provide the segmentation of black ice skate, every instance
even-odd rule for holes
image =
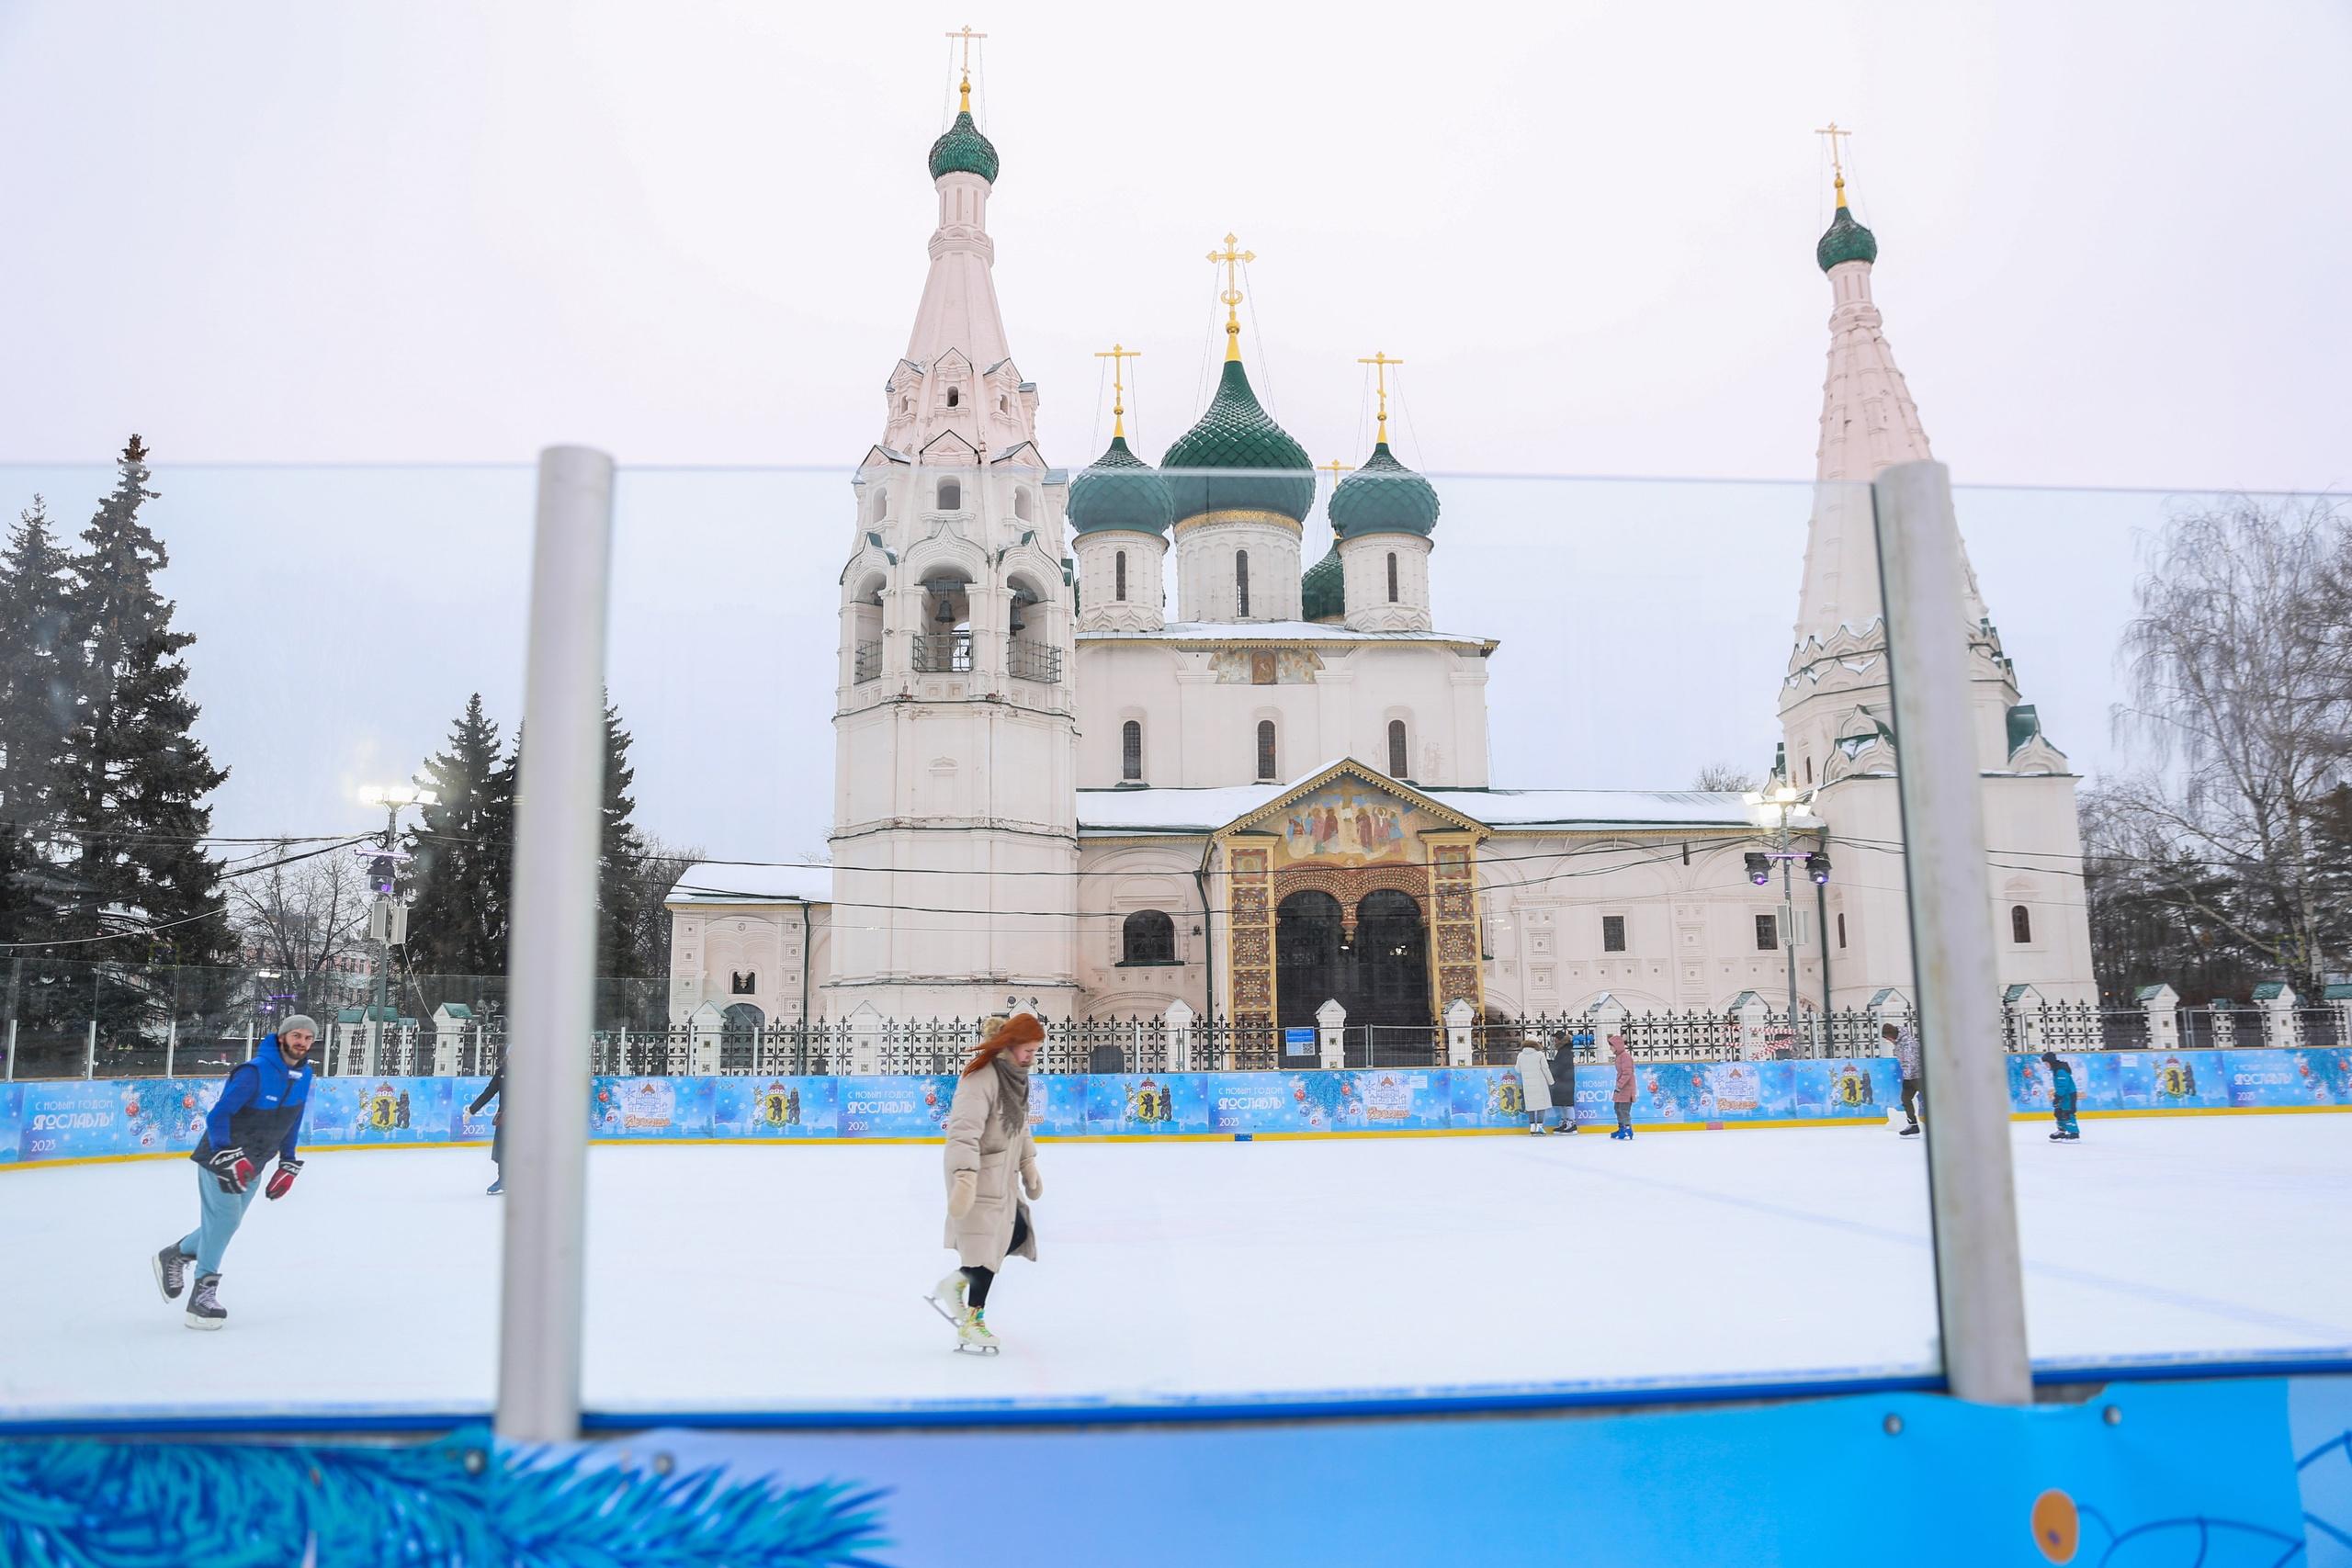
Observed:
[[[185,1322],[189,1328],[203,1330],[217,1330],[224,1325],[227,1314],[218,1301],[219,1274],[207,1274],[198,1278],[185,1314]]]
[[[186,1287],[188,1267],[192,1259],[181,1250],[176,1240],[159,1251],[152,1260],[158,1287],[166,1301],[177,1300]]]

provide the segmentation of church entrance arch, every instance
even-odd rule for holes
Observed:
[[[1277,1024],[1283,1028],[1311,1027],[1316,1023],[1316,1012],[1326,1000],[1336,998],[1347,1006],[1350,989],[1342,905],[1329,892],[1307,888],[1290,894],[1277,906],[1275,926]]]
[[[1350,1004],[1350,1023],[1362,1022],[1367,1029],[1419,1031],[1424,1040],[1431,1025],[1428,932],[1419,901],[1396,889],[1377,889],[1365,895],[1358,906],[1354,941],[1358,1000]]]
[[[753,1072],[758,1033],[765,1022],[763,1010],[753,1004],[738,1002],[726,1008],[721,1015],[720,1045],[720,1069],[723,1073]]]

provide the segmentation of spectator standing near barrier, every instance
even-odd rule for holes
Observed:
[[[1036,1017],[1025,1013],[996,1021],[962,1072],[945,1125],[944,1171],[947,1190],[945,1244],[956,1250],[961,1268],[940,1280],[928,1300],[958,1328],[957,1352],[995,1355],[1000,1346],[985,1323],[984,1313],[993,1279],[1009,1254],[1036,1260],[1035,1240],[1026,1205],[1012,1189],[1015,1170],[1028,1200],[1041,1199],[1042,1188],[1028,1122],[1030,1070],[1044,1031]]]
[[[1623,1035],[1610,1034],[1608,1041],[1614,1074],[1612,1101],[1618,1126],[1610,1135],[1612,1139],[1631,1139],[1634,1135],[1631,1120],[1631,1110],[1635,1095],[1635,1072],[1629,1048]]]
[[[1575,1076],[1576,1052],[1571,1037],[1565,1030],[1554,1035],[1551,1063],[1552,1096],[1557,1131],[1572,1134],[1577,1132]]]
[[[1532,1031],[1525,1034],[1516,1060],[1516,1067],[1522,1092],[1523,1107],[1528,1117],[1530,1135],[1543,1135],[1546,1131],[1544,1122],[1544,1115],[1552,1107],[1551,1085],[1549,1066],[1539,1035]]]
[[[2050,1135],[2051,1141],[2079,1141],[2080,1134],[2076,1111],[2078,1100],[2075,1080],[2069,1066],[2053,1052],[2044,1051],[2040,1058],[2051,1075],[2053,1115],[2058,1129]]]
[[[255,1194],[259,1164],[276,1155],[277,1168],[266,1185],[266,1196],[274,1201],[288,1193],[303,1163],[298,1156],[299,1136],[313,1074],[307,1059],[318,1032],[311,1018],[296,1014],[262,1041],[252,1060],[231,1069],[190,1158],[198,1164],[199,1221],[197,1228],[154,1255],[153,1269],[159,1289],[168,1302],[179,1299],[193,1262],[197,1279],[183,1319],[191,1329],[216,1330],[225,1325],[226,1314],[218,1299],[222,1259]]]
[[[494,1168],[493,1180],[486,1190],[486,1195],[501,1195],[503,1191],[503,1105],[493,1115],[493,1136],[492,1142],[492,1154]],[[469,1105],[469,1114],[479,1114],[490,1102],[500,1098],[503,1089],[503,1054],[482,1092]]]
[[[1901,1080],[1901,1104],[1907,1122],[1900,1135],[1917,1135],[1921,1130],[1918,1113],[1923,1089],[1923,1055],[1915,1022],[1907,1021],[1899,1028],[1892,1023],[1883,1026],[1883,1036],[1892,1044]]]

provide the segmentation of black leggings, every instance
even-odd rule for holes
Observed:
[[[995,1271],[983,1266],[966,1266],[961,1269],[968,1283],[967,1299],[971,1307],[979,1308],[985,1307]],[[1028,1239],[1029,1230],[1025,1215],[1016,1211],[1015,1225],[1007,1250],[1008,1257],[1019,1250]]]

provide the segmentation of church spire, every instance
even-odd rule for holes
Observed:
[[[1209,252],[1207,259],[1226,267],[1227,283],[1217,298],[1228,307],[1228,319],[1225,328],[1227,337],[1227,351],[1225,356],[1227,363],[1238,363],[1241,359],[1239,345],[1240,328],[1237,310],[1244,297],[1238,286],[1238,267],[1254,260],[1254,253],[1237,250],[1237,235],[1229,231],[1223,239],[1224,250]]]

